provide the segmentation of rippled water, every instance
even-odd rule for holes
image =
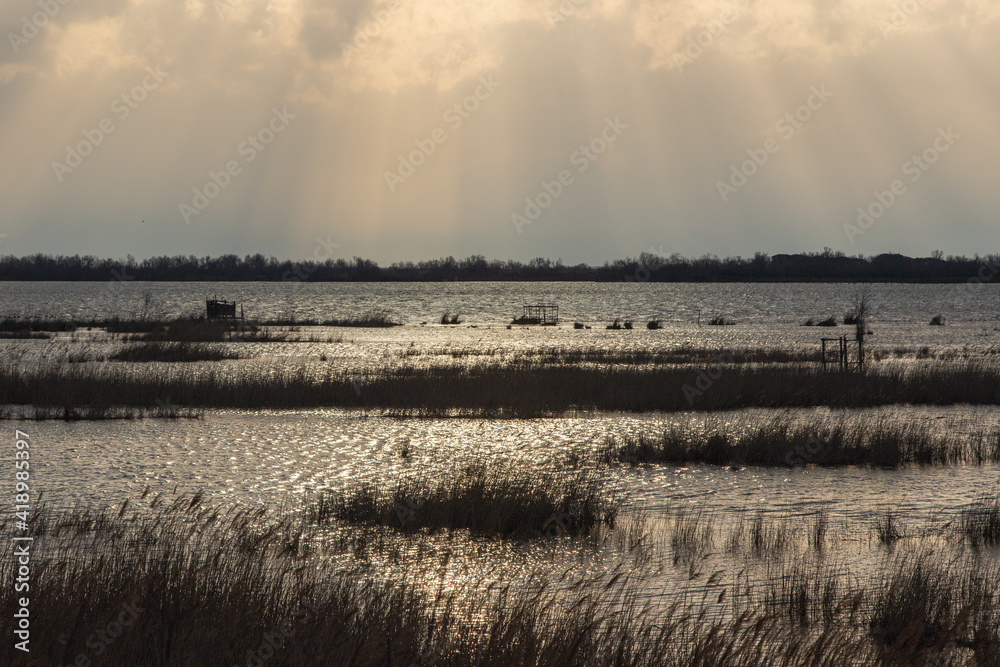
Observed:
[[[510,462],[540,470],[557,470],[585,464],[607,436],[628,433],[656,433],[675,424],[704,421],[703,415],[607,415],[599,417],[519,420],[439,419],[394,419],[337,409],[282,412],[209,411],[203,420],[161,420],[78,422],[47,421],[22,425],[32,436],[36,482],[53,503],[113,504],[140,494],[147,485],[157,492],[201,490],[214,497],[275,505],[320,489],[340,489],[365,481],[387,481],[410,474],[440,479],[471,462]],[[824,506],[834,518],[866,522],[880,507],[891,506],[911,514],[953,513],[999,485],[1000,467],[948,466],[883,470],[862,468],[732,469],[711,466],[599,467],[608,489],[623,495],[630,507],[657,512],[684,508],[714,511],[761,509],[783,515],[811,515]],[[963,408],[894,408],[859,412],[874,419],[882,417],[926,423],[938,432],[965,433],[1000,427],[1000,410]],[[708,420],[736,427],[774,418],[831,414],[824,410],[756,410],[744,413],[717,413]],[[409,456],[400,456],[405,444]]]
[[[846,284],[687,283],[471,282],[435,283],[335,283],[269,282],[258,283],[70,282],[5,282],[0,293],[0,314],[84,318],[134,315],[141,311],[143,294],[149,292],[153,298],[153,309],[167,316],[204,312],[204,299],[215,297],[241,300],[248,317],[259,319],[289,317],[322,319],[354,316],[373,309],[385,309],[403,324],[436,323],[445,310],[460,313],[469,324],[505,324],[527,304],[543,302],[558,304],[562,321],[606,322],[620,316],[642,322],[653,317],[675,325],[696,323],[700,312],[703,321],[715,315],[725,315],[747,325],[799,324],[808,318],[840,317],[851,305],[855,288]],[[926,325],[934,315],[943,315],[953,325],[995,323],[1000,307],[1000,284],[971,285],[878,284],[873,287],[874,320],[887,326],[894,323]],[[963,332],[943,327],[921,332],[927,335],[959,338]]]
[[[936,435],[1000,430],[1000,408],[894,406],[869,410],[755,410],[701,414],[599,414],[530,420],[398,419],[351,410],[243,411],[209,410],[202,419],[73,422],[51,421],[6,423],[31,434],[33,487],[53,506],[114,507],[149,490],[161,494],[204,492],[212,502],[299,509],[316,491],[344,489],[370,480],[388,484],[406,475],[440,479],[473,462],[561,472],[584,468],[599,478],[607,493],[623,499],[625,522],[644,516],[654,555],[643,583],[643,596],[656,606],[682,599],[712,602],[722,586],[738,597],[749,581],[780,581],[788,567],[819,566],[854,574],[879,572],[889,554],[872,541],[872,523],[887,509],[897,512],[908,535],[924,534],[919,544],[932,544],[968,505],[1000,488],[1000,465],[909,467],[893,470],[858,468],[735,469],[701,465],[629,467],[596,465],[595,454],[609,436],[659,432],[674,425],[711,422],[735,431],[767,420],[846,416],[924,424]],[[85,318],[135,315],[146,290],[162,315],[194,314],[207,296],[242,299],[250,317],[334,318],[384,308],[405,326],[383,329],[306,327],[292,333],[308,342],[224,343],[248,358],[211,364],[172,364],[172,368],[248,374],[293,368],[312,373],[362,372],[391,366],[496,361],[541,348],[619,351],[748,347],[816,349],[819,338],[854,331],[800,326],[804,320],[840,316],[851,306],[852,285],[738,285],[542,283],[354,284],[198,283],[6,283],[0,294],[0,315]],[[581,540],[469,540],[460,533],[404,538],[384,530],[383,548],[332,554],[336,559],[368,559],[388,576],[420,582],[431,592],[441,586],[483,588],[494,582],[518,582],[544,569],[557,575],[570,563],[581,572],[599,573],[635,556],[612,544],[594,552]],[[960,286],[876,285],[871,348],[910,356],[921,347],[957,356],[1000,350],[1000,284],[969,292]],[[101,361],[126,343],[97,331],[77,331],[46,340],[0,340],[0,356],[30,364],[74,362],[73,367],[115,363],[140,373],[163,366]],[[742,518],[759,513],[794,530],[797,546],[771,559],[730,551],[724,544]],[[714,522],[715,543],[697,572],[671,561],[671,522],[678,513],[699,514]],[[506,327],[522,303],[558,302],[563,320],[558,327]],[[830,518],[830,551],[812,551],[806,543],[808,528],[822,511]],[[636,330],[606,331],[604,324],[617,317],[635,319]],[[447,327],[434,323],[445,310],[462,313],[464,325]],[[704,326],[705,320],[720,313],[739,322],[734,326]],[[664,319],[664,330],[646,330],[646,318]],[[936,314],[945,315],[947,327],[927,325]],[[717,585],[705,582],[711,572],[724,572]],[[593,329],[574,330],[572,321],[586,322]],[[726,613],[721,605],[711,605],[710,614]]]
[[[873,517],[890,507],[917,525],[943,526],[976,499],[999,488],[1000,466],[909,467],[896,470],[858,468],[734,469],[711,466],[606,467],[593,464],[593,454],[609,435],[658,432],[674,424],[711,420],[735,429],[780,415],[790,419],[831,414],[825,410],[760,410],[712,414],[595,415],[532,420],[397,419],[341,409],[296,411],[208,411],[203,419],[84,422],[9,422],[31,434],[33,482],[52,505],[114,506],[148,488],[157,493],[204,491],[214,501],[295,508],[314,491],[344,488],[370,479],[388,483],[401,476],[447,477],[470,462],[504,462],[543,471],[590,467],[611,494],[621,496],[627,508],[663,525],[679,510],[732,519],[759,510],[802,527],[822,509],[830,515],[832,531],[859,544],[869,540]],[[134,315],[145,290],[164,315],[199,311],[206,296],[243,299],[249,317],[343,318],[383,308],[406,325],[389,329],[308,328],[298,333],[312,342],[230,344],[252,358],[217,363],[222,372],[257,372],[287,365],[322,372],[375,369],[399,364],[464,363],[505,357],[532,348],[659,350],[682,346],[815,348],[818,338],[851,331],[800,326],[805,319],[842,315],[850,306],[853,290],[849,285],[508,283],[384,284],[6,283],[0,294],[0,315],[86,318]],[[1000,342],[995,313],[1000,311],[1000,286],[986,285],[971,293],[960,286],[880,285],[875,287],[872,347],[995,350]],[[470,581],[482,579],[483,565],[502,564],[507,572],[580,556],[572,545],[519,545],[488,541],[463,543],[464,558],[451,561]],[[90,359],[94,365],[124,343],[95,332],[77,332],[46,340],[0,341],[0,354],[27,362]],[[931,408],[899,406],[847,413],[927,424],[933,432],[962,434],[1000,428],[1000,409],[962,406]],[[522,303],[558,302],[563,320],[559,327],[506,327]],[[701,594],[684,572],[651,581],[649,586]],[[451,542],[400,545],[399,550],[419,549],[423,559],[454,556]],[[603,324],[616,317],[636,319],[635,331],[607,331]],[[453,328],[434,324],[444,310],[461,313],[466,323]],[[736,326],[699,326],[716,313],[737,320]],[[645,330],[646,318],[665,319],[664,330]],[[846,560],[874,552],[850,548],[840,554]],[[947,327],[928,326],[931,316],[944,314]],[[573,330],[573,320],[589,323],[593,329]]]
[[[412,364],[494,357],[532,348],[666,349],[682,345],[813,347],[821,337],[849,330],[801,327],[802,320],[841,314],[851,305],[853,286],[830,284],[486,283],[6,283],[0,294],[0,313],[79,318],[134,314],[144,292],[152,293],[154,307],[169,315],[197,309],[207,295],[242,299],[250,316],[343,317],[382,307],[407,325],[388,329],[308,328],[315,342],[237,344],[252,359],[220,365],[233,368],[291,364],[360,369]],[[40,464],[48,472],[50,498],[109,501],[151,485],[174,485],[257,501],[312,489],[335,487],[373,475],[382,477],[411,472],[442,474],[472,457],[512,458],[534,465],[548,465],[575,447],[593,447],[610,434],[638,428],[655,428],[680,416],[606,416],[529,421],[397,420],[333,411],[266,413],[210,412],[204,420],[32,424],[49,452]],[[906,489],[921,509],[965,502],[980,489],[988,470],[958,468],[902,471],[800,470],[776,476],[767,472],[691,468],[608,472],[611,483],[641,505],[694,502],[706,505],[748,505],[777,490],[767,501],[776,508],[823,502],[848,510]],[[886,285],[874,286],[873,345],[990,349],[1000,342],[994,315],[1000,308],[1000,285]],[[68,355],[99,358],[122,344],[79,333],[47,341],[0,341],[0,351],[26,359],[66,359]],[[992,410],[937,410],[889,410],[898,417],[934,419],[955,429],[997,420]],[[558,302],[564,322],[558,327],[505,327],[522,303]],[[605,331],[601,322],[616,317],[636,317],[637,330]],[[429,324],[446,309],[464,314],[465,326],[451,327]],[[698,326],[699,310],[703,318],[722,312],[739,323],[732,327]],[[667,320],[664,330],[647,331],[641,323],[652,315]],[[944,314],[949,324],[940,328],[927,324],[933,314]],[[406,461],[397,455],[403,441],[415,453]],[[573,319],[593,323],[590,330],[571,329]]]

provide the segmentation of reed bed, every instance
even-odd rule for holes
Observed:
[[[1000,494],[990,497],[979,498],[976,503],[962,512],[959,525],[959,532],[966,539],[973,548],[990,547],[1000,547]]]
[[[352,316],[328,318],[327,319],[286,317],[282,318],[270,318],[254,322],[262,326],[288,326],[292,327],[309,326],[337,327],[384,328],[401,326],[401,323],[394,321],[389,311],[376,309]]]
[[[25,330],[11,331],[6,331],[0,330],[0,340],[43,340],[52,338],[52,334],[45,332]]]
[[[835,420],[815,419],[796,421],[781,417],[751,424],[742,429],[706,422],[702,427],[674,426],[659,436],[629,435],[608,438],[599,454],[602,461],[635,465],[662,463],[705,463],[715,465],[791,466],[809,464],[826,466],[861,465],[890,468],[913,464],[984,464],[1000,462],[1000,432],[986,433],[980,432],[967,438],[949,434],[937,435],[926,425],[900,422],[884,417],[846,417]]]
[[[703,348],[686,345],[668,349],[658,350],[643,349],[625,350],[595,347],[585,348],[563,348],[555,347],[530,349],[516,352],[512,359],[551,364],[603,364],[612,365],[685,364],[723,363],[734,364],[797,363],[815,361],[820,361],[820,353],[815,350],[797,350],[770,348],[736,348],[729,350],[714,348]]]
[[[339,492],[326,492],[310,506],[307,515],[311,521],[322,524],[334,519],[362,525],[384,525],[404,531],[466,529],[472,534],[527,539],[543,536],[586,535],[601,526],[613,527],[618,513],[618,504],[603,497],[597,480],[582,474],[568,477],[524,472],[509,467],[475,464],[464,468],[447,481],[403,480],[391,486],[367,484]]]
[[[74,320],[34,317],[2,317],[0,321],[0,330],[10,332],[73,332],[82,324]]]
[[[948,405],[962,403],[982,405],[1000,405],[1000,365],[981,362],[951,363],[930,362],[914,367],[879,367],[865,374],[825,372],[813,365],[734,365],[709,368],[715,379],[703,370],[678,367],[635,368],[503,363],[462,366],[378,368],[361,375],[335,374],[313,375],[303,366],[276,365],[263,371],[259,367],[231,372],[164,366],[142,373],[94,367],[76,368],[59,365],[26,366],[0,361],[0,404],[103,406],[148,406],[169,395],[179,405],[195,407],[243,408],[352,407],[394,410],[401,414],[533,417],[564,414],[570,411],[656,411],[729,410],[756,407],[868,407],[899,404]]]
[[[740,576],[730,585],[719,572],[706,579],[701,600],[657,600],[648,588],[647,571],[619,565],[597,573],[540,571],[482,586],[490,573],[472,573],[472,582],[428,586],[411,577],[383,572],[360,559],[346,559],[303,512],[213,506],[197,495],[143,498],[116,508],[53,511],[43,506],[32,514],[31,654],[23,656],[10,641],[0,646],[0,662],[13,665],[94,664],[289,665],[500,667],[510,665],[554,666],[804,666],[944,664],[960,666],[995,665],[1000,645],[1000,574],[995,563],[916,551],[891,555],[880,570],[860,578],[834,567],[781,564],[774,576],[759,581]],[[0,553],[0,586],[13,587],[17,558],[9,547]],[[0,632],[12,637],[16,595],[0,599]]]
[[[62,407],[50,406],[0,406],[0,420],[27,421],[46,421],[50,420],[77,421],[132,420],[149,418],[164,419],[200,419],[204,417],[204,412],[196,408],[188,408],[172,405],[168,402],[161,403],[147,408],[137,407],[107,406],[100,407],[74,406],[66,405]]]
[[[114,361],[137,362],[196,362],[229,360],[242,358],[240,353],[220,347],[203,344],[184,342],[149,342],[129,345],[108,357]]]
[[[750,519],[741,514],[728,537],[726,546],[729,553],[747,554],[757,558],[770,558],[780,555],[791,548],[798,532],[791,521],[786,519],[777,521],[766,518],[763,511],[759,511]]]

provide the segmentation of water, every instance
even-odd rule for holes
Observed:
[[[847,333],[852,327],[821,328],[800,326],[804,320],[842,314],[851,305],[853,286],[832,284],[479,283],[78,283],[12,282],[0,292],[0,315],[86,318],[135,315],[148,291],[156,314],[178,315],[201,308],[206,295],[241,299],[249,316],[344,317],[383,308],[406,325],[387,329],[309,328],[317,342],[238,344],[252,359],[220,363],[223,368],[284,365],[361,370],[419,363],[465,363],[533,348],[665,349],[685,345],[712,347],[746,346],[815,348],[819,337]],[[215,494],[262,502],[314,488],[332,487],[373,475],[396,475],[411,469],[443,474],[472,455],[510,457],[531,465],[548,465],[575,447],[591,447],[609,435],[676,420],[676,416],[604,416],[533,421],[393,420],[334,411],[259,413],[210,412],[202,422],[33,423],[49,450],[41,465],[50,467],[50,499],[108,501],[150,485],[202,488]],[[889,350],[895,347],[992,350],[1000,341],[994,314],[1000,310],[1000,285],[982,284],[972,292],[962,285],[874,285],[871,345]],[[639,471],[611,481],[641,504],[694,499],[707,503],[748,504],[762,483],[754,472],[698,471]],[[901,475],[918,495],[944,504],[946,494],[966,499],[984,470],[950,471],[890,472],[812,471],[790,475],[810,481],[778,484],[793,496],[824,487],[802,502],[838,502],[832,489],[843,483],[869,489],[872,474],[885,481],[875,486],[890,489]],[[0,351],[10,358],[60,360],[72,354],[99,358],[123,343],[80,331],[47,341],[0,341]],[[559,327],[505,327],[522,303],[557,302],[563,319]],[[945,408],[930,411],[951,428],[996,421],[994,411]],[[602,324],[616,317],[633,317],[639,327],[631,331],[607,331]],[[465,325],[447,327],[431,324],[445,310],[462,313]],[[735,326],[698,326],[699,310],[703,319],[724,313],[738,322]],[[653,316],[665,319],[665,330],[648,331],[643,322]],[[408,462],[395,455],[403,441],[416,453]],[[941,491],[936,475],[959,475]],[[944,314],[948,326],[928,326],[934,314]],[[927,418],[928,410],[906,409],[907,418]],[[593,330],[573,330],[573,320],[591,323]]]
[[[408,476],[443,478],[473,462],[510,463],[527,469],[557,471],[572,467],[574,454],[592,454],[611,435],[658,433],[672,425],[703,422],[704,415],[604,415],[595,417],[527,420],[403,419],[370,416],[346,410],[310,410],[302,411],[209,411],[202,420],[157,420],[77,422],[47,421],[20,425],[32,436],[34,477],[51,503],[92,505],[115,504],[140,494],[148,486],[155,492],[204,493],[217,499],[275,506],[322,489],[343,489],[368,481],[390,482]],[[948,466],[886,470],[861,468],[733,469],[699,465],[598,468],[607,489],[624,497],[629,507],[659,513],[680,509],[714,512],[762,509],[781,516],[808,516],[824,506],[835,520],[867,522],[879,508],[890,506],[915,515],[952,514],[998,486],[1000,466]],[[1000,409],[962,408],[893,408],[842,413],[930,424],[938,433],[970,433],[979,428],[1000,428]],[[825,410],[756,410],[712,415],[710,421],[735,427],[776,418],[810,418],[832,414]]]
[[[581,321],[595,324],[628,317],[641,324],[652,317],[681,328],[720,314],[737,320],[743,327],[795,326],[810,318],[839,317],[852,306],[855,287],[847,284],[750,284],[522,282],[386,283],[313,283],[291,282],[235,283],[150,283],[134,282],[5,282],[0,293],[0,314],[67,318],[128,317],[141,312],[143,293],[152,294],[152,311],[169,316],[204,312],[204,299],[215,297],[240,300],[248,317],[259,319],[288,317],[324,319],[355,316],[374,309],[383,309],[403,324],[436,323],[445,310],[460,313],[467,324],[507,324],[527,303],[557,303],[563,322]],[[873,319],[879,329],[897,335],[905,328],[919,326],[921,339],[928,344],[948,340],[969,342],[966,333],[994,331],[1000,307],[1000,284],[973,285],[878,284],[872,287]],[[925,328],[932,317],[941,314],[951,326]],[[811,339],[815,330],[806,329],[805,337]],[[746,334],[738,329],[729,336]]]
[[[701,512],[729,521],[759,510],[802,527],[822,509],[830,516],[832,533],[849,548],[838,553],[845,563],[875,558],[876,551],[850,546],[871,541],[870,527],[877,514],[890,507],[920,529],[949,525],[964,507],[998,488],[1000,466],[909,467],[895,470],[857,468],[733,469],[708,466],[607,467],[594,465],[592,455],[612,434],[655,433],[676,424],[714,420],[735,428],[781,416],[791,419],[831,416],[828,410],[759,410],[712,414],[603,414],[532,420],[396,419],[344,409],[287,411],[209,411],[199,420],[7,423],[7,432],[19,427],[31,434],[34,487],[54,506],[112,507],[149,489],[163,494],[203,492],[214,502],[298,508],[316,490],[343,489],[368,480],[388,482],[406,475],[442,479],[471,462],[508,463],[526,469],[555,472],[590,465],[608,493],[622,497],[629,512],[641,513],[663,529],[676,511]],[[0,315],[71,318],[128,317],[140,314],[143,294],[149,291],[153,316],[199,313],[207,296],[242,300],[249,317],[345,318],[380,308],[405,325],[387,329],[309,328],[299,333],[313,342],[230,344],[253,357],[214,365],[226,373],[293,365],[320,372],[363,371],[390,366],[496,360],[532,348],[660,350],[682,346],[816,348],[820,337],[851,334],[854,327],[801,327],[802,321],[843,315],[851,306],[853,286],[820,284],[473,283],[366,284],[234,283],[5,283],[0,296]],[[984,285],[972,293],[957,285],[880,285],[873,287],[872,347],[890,352],[900,348],[975,354],[1000,350],[995,313],[1000,312],[1000,285]],[[573,543],[515,545],[467,540],[450,567],[479,572],[582,560]],[[92,365],[124,343],[96,331],[59,334],[52,340],[0,340],[0,355],[26,362],[64,362],[73,355]],[[844,414],[925,423],[937,434],[1000,429],[1000,408],[893,406]],[[558,327],[506,327],[523,303],[557,302],[563,319]],[[679,570],[650,580],[650,588],[698,593],[700,584]],[[455,557],[455,542],[418,546],[428,563],[442,553]],[[634,318],[637,329],[611,332],[603,326],[615,318]],[[464,325],[446,327],[435,323],[445,310],[461,313]],[[740,559],[718,554],[710,566],[738,571]],[[708,317],[722,314],[737,321],[736,326],[703,326]],[[646,319],[664,319],[663,330],[646,330]],[[938,313],[946,317],[947,327],[927,325]],[[586,322],[593,329],[573,330],[572,321]]]

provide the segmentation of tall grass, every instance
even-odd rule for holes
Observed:
[[[727,541],[727,549],[733,553],[742,553],[751,555],[757,558],[771,558],[784,552],[792,546],[796,533],[796,529],[789,520],[775,521],[768,520],[762,511],[757,511],[751,520],[741,515],[729,535]]]
[[[110,356],[110,360],[133,362],[189,362],[216,361],[241,358],[240,353],[219,347],[214,347],[204,344],[181,342],[166,343],[156,342],[129,345]]]
[[[973,505],[962,511],[959,524],[959,531],[969,542],[973,548],[1000,546],[1000,496],[995,495],[991,497],[982,497]]]
[[[0,340],[6,340],[27,339],[40,340],[49,339],[53,336],[50,333],[38,331],[23,330],[11,331],[6,331],[0,330]]]
[[[663,350],[649,349],[622,350],[596,347],[578,348],[543,347],[515,351],[511,360],[516,361],[562,364],[576,364],[583,363],[617,365],[696,364],[719,363],[738,364],[789,363],[813,361],[820,361],[820,353],[815,350],[790,350],[771,348],[736,348],[729,350],[684,345]]]
[[[695,566],[706,559],[713,551],[715,547],[715,528],[711,517],[701,513],[694,513],[678,512],[673,518],[670,544],[672,552],[672,558],[674,566],[681,565],[689,567]]]
[[[885,656],[896,659],[913,656],[930,657],[949,645],[973,648],[976,664],[996,664],[1000,651],[1000,593],[998,573],[994,567],[976,567],[960,569],[932,558],[929,554],[907,554],[899,560],[895,568],[888,571],[874,588],[869,623],[870,632],[883,648]]]
[[[390,486],[367,484],[338,493],[326,492],[307,511],[309,519],[320,524],[336,519],[355,524],[389,526],[405,531],[450,529],[467,529],[474,535],[526,538],[586,534],[602,525],[613,526],[618,512],[617,504],[602,497],[598,483],[582,475],[561,478],[518,471],[506,466],[496,467],[478,464],[467,467],[448,481],[405,480]]]
[[[76,321],[65,319],[30,317],[5,317],[0,319],[0,330],[8,332],[71,332],[84,325]]]
[[[698,462],[719,465],[795,466],[809,463],[823,466],[860,465],[896,467],[908,464],[982,464],[1000,461],[1000,433],[979,433],[974,436],[936,435],[925,425],[899,422],[885,418],[858,417],[835,420],[818,419],[794,421],[781,417],[752,424],[742,429],[707,423],[701,428],[674,426],[659,436],[635,435],[608,438],[600,454],[602,461],[633,464]]]
[[[877,515],[873,525],[873,531],[880,543],[890,547],[905,536],[898,513],[890,508],[886,508]]]
[[[0,403],[51,405],[73,400],[77,405],[150,405],[155,399],[170,395],[177,404],[204,407],[265,408],[314,407],[365,407],[430,414],[462,413],[483,416],[544,416],[578,410],[653,411],[721,410],[754,407],[802,407],[806,406],[867,407],[905,403],[941,405],[960,403],[1000,405],[1000,365],[980,363],[930,363],[908,370],[892,367],[864,373],[826,373],[814,366],[793,364],[776,366],[734,365],[717,368],[716,378],[703,392],[705,372],[683,367],[634,368],[502,363],[467,366],[379,368],[362,376],[330,373],[316,377],[303,368],[277,365],[270,369],[228,373],[159,368],[146,373],[119,373],[103,368],[70,369],[52,365],[24,366],[0,361]],[[982,455],[993,458],[994,448],[987,448]]]
[[[886,562],[884,569],[860,579],[834,568],[797,564],[764,582],[760,602],[742,594],[745,578],[727,587],[717,572],[705,582],[703,601],[662,600],[650,595],[646,573],[621,565],[593,574],[567,569],[564,574],[536,571],[525,577],[474,571],[429,587],[408,576],[374,568],[341,552],[337,542],[295,511],[277,516],[265,510],[211,505],[199,495],[145,498],[119,507],[56,512],[43,507],[32,514],[31,653],[25,657],[9,641],[0,646],[0,663],[14,665],[61,665],[82,662],[122,665],[296,665],[497,667],[511,665],[566,667],[584,665],[707,667],[784,665],[789,667],[856,665],[995,665],[1000,645],[1000,571],[981,561],[956,561],[925,553],[903,553]],[[11,638],[18,596],[0,598],[0,632]],[[17,559],[10,548],[0,552],[0,586],[13,587]],[[730,605],[718,591],[731,590],[741,600]]]

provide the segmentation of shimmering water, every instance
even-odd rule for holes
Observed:
[[[216,498],[273,505],[323,489],[341,489],[367,481],[389,481],[406,476],[445,477],[471,462],[508,462],[538,470],[563,470],[589,465],[590,457],[609,435],[657,433],[675,424],[703,423],[704,415],[606,415],[597,417],[526,420],[435,419],[395,419],[339,410],[269,412],[209,411],[203,420],[156,420],[85,422],[46,421],[24,425],[33,440],[35,479],[52,503],[114,504],[140,494],[147,485],[157,492],[204,492]],[[711,466],[598,467],[608,491],[622,495],[629,507],[660,514],[676,509],[719,511],[760,509],[784,516],[807,516],[825,507],[833,518],[865,524],[881,508],[892,507],[909,514],[952,518],[955,512],[999,486],[1000,467],[948,466],[884,470],[861,468],[733,469]],[[940,432],[965,433],[1000,427],[1000,410],[964,408],[893,408],[845,413],[920,422]],[[841,415],[824,410],[758,411],[713,414],[708,420],[735,428],[780,416],[787,418]]]
[[[916,523],[942,527],[978,498],[999,488],[1000,466],[911,467],[893,471],[862,468],[733,469],[708,466],[606,467],[593,464],[593,454],[611,434],[655,433],[673,424],[714,420],[735,428],[780,416],[792,419],[831,414],[824,410],[763,410],[713,414],[594,415],[532,420],[400,419],[332,409],[301,411],[208,411],[203,419],[84,422],[20,422],[8,425],[31,433],[34,486],[54,505],[114,506],[148,488],[157,493],[203,491],[215,501],[290,507],[321,489],[342,489],[370,479],[389,483],[400,476],[446,477],[470,462],[504,462],[539,470],[565,471],[588,466],[627,507],[665,525],[672,513],[683,510],[730,517],[759,510],[803,524],[824,509],[837,533],[857,542],[867,541],[874,516],[889,507]],[[486,283],[387,284],[215,283],[6,283],[0,291],[0,315],[88,318],[140,315],[143,293],[150,292],[152,316],[200,313],[205,297],[239,298],[251,318],[335,318],[382,309],[405,325],[389,329],[309,328],[297,333],[312,342],[236,343],[250,359],[215,364],[221,372],[252,372],[290,365],[318,372],[362,371],[397,365],[501,359],[528,349],[662,350],[682,346],[815,348],[820,337],[850,333],[852,327],[801,327],[802,321],[843,315],[851,306],[853,286],[800,284]],[[878,285],[873,290],[872,347],[889,351],[898,348],[983,352],[1000,349],[1000,286]],[[123,343],[96,332],[77,332],[46,340],[0,341],[0,355],[28,362],[96,364]],[[899,406],[851,414],[928,424],[934,432],[969,433],[1000,428],[1000,410],[961,406],[926,408]],[[474,571],[492,561],[533,566],[547,546],[508,547],[478,544],[464,566]],[[506,327],[523,304],[545,301],[560,305],[562,321],[559,327]],[[636,330],[608,331],[603,326],[615,318],[634,318]],[[464,325],[446,327],[435,323],[445,310],[461,313]],[[704,326],[714,314],[737,320],[736,326]],[[664,319],[664,330],[645,330],[649,318]],[[574,549],[564,545],[557,558],[576,558]],[[932,316],[944,315],[947,326],[928,326]],[[691,586],[682,572],[670,586]],[[586,322],[593,329],[574,330],[572,321]]]
[[[315,342],[239,344],[250,360],[221,363],[222,368],[294,364],[323,369],[370,369],[402,364],[456,362],[504,355],[531,348],[665,349],[683,345],[711,347],[748,346],[815,347],[818,339],[851,329],[800,326],[805,319],[842,315],[851,306],[854,286],[834,284],[489,283],[78,283],[14,282],[0,289],[0,315],[86,318],[137,315],[148,291],[150,314],[167,316],[199,311],[206,297],[216,296],[243,300],[248,317],[344,318],[374,309],[384,309],[406,326],[385,329],[309,328]],[[680,417],[615,415],[533,421],[395,420],[335,411],[260,413],[210,412],[202,422],[33,423],[49,453],[39,464],[48,472],[50,498],[104,501],[154,485],[174,485],[260,501],[312,489],[334,487],[372,475],[389,476],[412,471],[441,475],[471,456],[515,458],[531,465],[548,465],[575,447],[593,447],[609,434],[649,427]],[[783,474],[777,485],[771,472],[654,469],[609,473],[611,483],[639,504],[663,505],[669,501],[749,505],[765,496],[773,507],[822,502],[841,506],[870,505],[874,494],[906,491],[926,508],[964,502],[983,488],[984,469],[905,470],[896,472],[811,470]],[[873,286],[872,345],[890,350],[895,346],[990,350],[999,344],[1000,285],[885,285]],[[29,360],[98,359],[123,343],[81,332],[47,341],[0,341],[4,355]],[[954,429],[997,420],[993,411],[943,408],[936,411],[891,409],[899,417],[931,418]],[[563,320],[559,327],[505,327],[522,303],[557,302]],[[616,317],[636,319],[633,331],[608,331],[603,323]],[[462,313],[464,325],[447,327],[434,324],[444,310]],[[704,326],[706,319],[721,313],[739,322],[734,326]],[[643,324],[652,317],[665,319],[665,330],[648,331]],[[414,455],[407,461],[395,455],[402,442],[409,442]],[[928,326],[935,314],[945,315],[947,326]],[[584,321],[595,328],[574,331],[572,321]],[[772,496],[771,486],[788,497]]]
[[[625,282],[615,283],[508,282],[400,283],[280,283],[6,282],[0,290],[0,315],[86,318],[136,315],[141,312],[144,292],[152,296],[150,311],[167,316],[204,312],[204,300],[215,296],[242,301],[247,317],[259,319],[287,318],[320,319],[355,316],[374,309],[383,309],[403,324],[436,323],[445,310],[460,313],[467,324],[505,324],[521,312],[522,305],[541,302],[558,304],[563,322],[582,321],[595,324],[627,317],[643,323],[652,317],[682,328],[721,314],[755,328],[783,325],[797,325],[809,318],[840,317],[851,305],[855,288],[845,284],[713,284]],[[1000,284],[971,285],[880,284],[872,287],[873,322],[890,333],[914,326],[921,328],[919,338],[929,343],[949,341],[955,343],[969,342],[968,333],[993,331],[1000,307]],[[951,327],[924,328],[934,315],[943,315]],[[738,329],[726,335],[743,338],[746,332]]]

